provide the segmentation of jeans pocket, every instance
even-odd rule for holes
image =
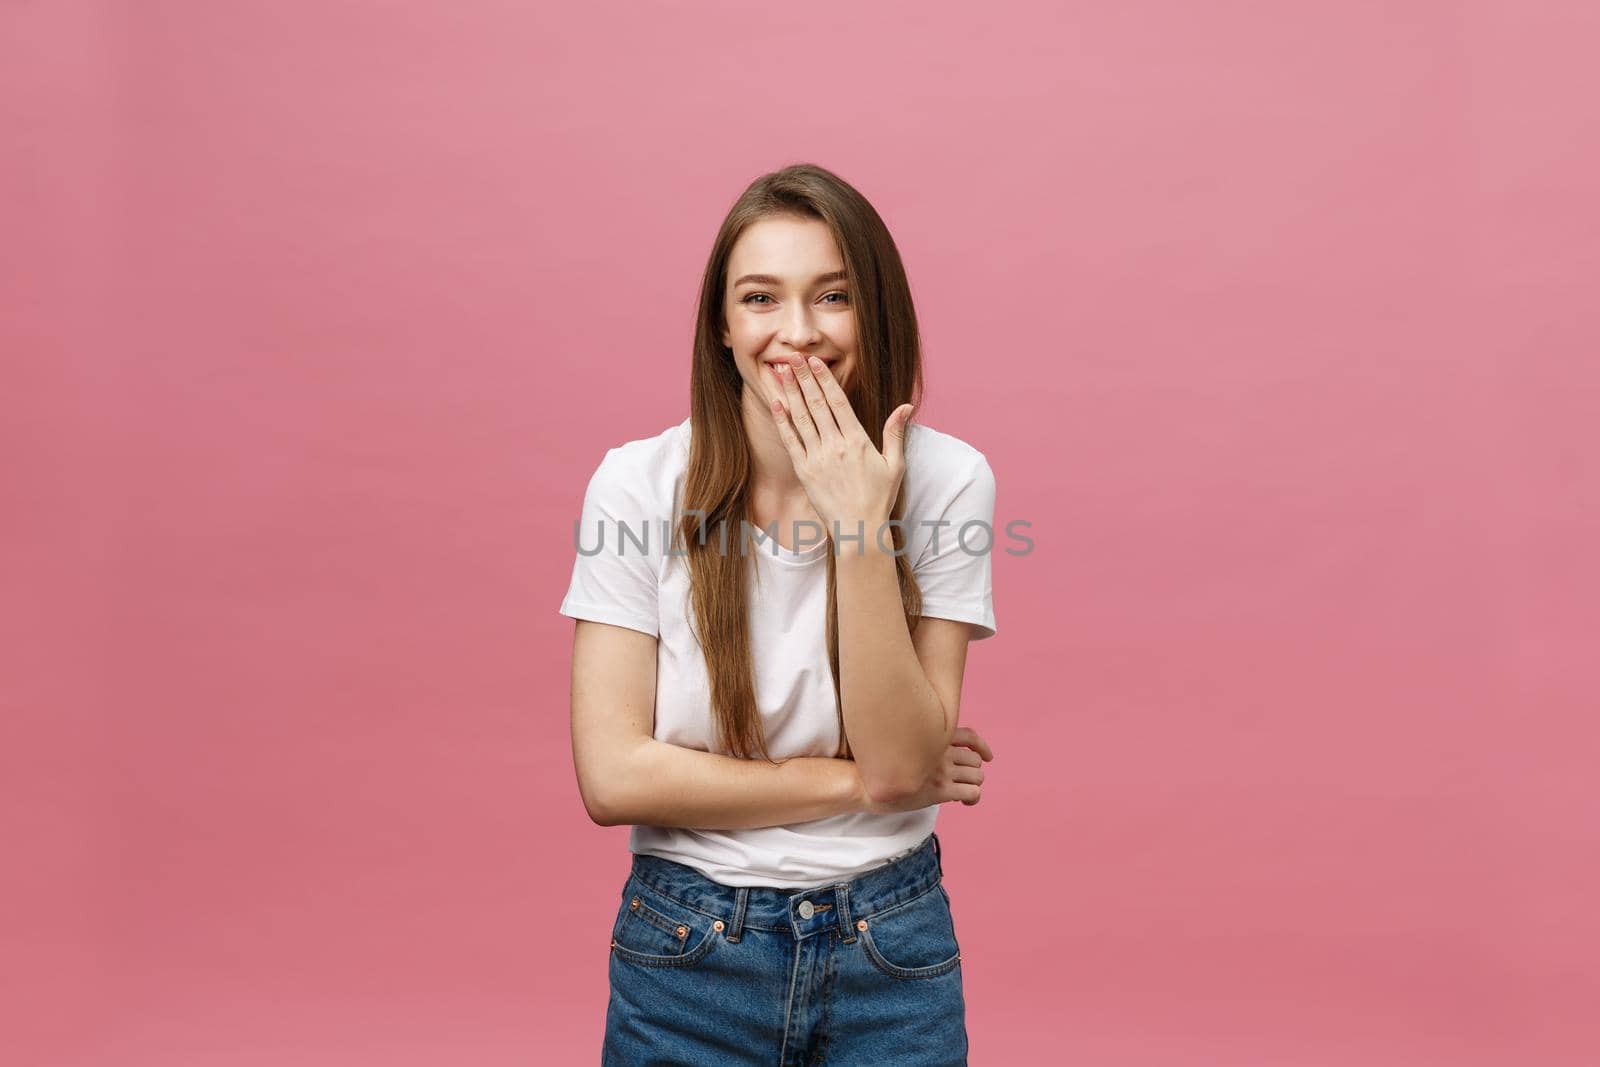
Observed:
[[[960,949],[955,934],[948,896],[940,883],[914,899],[868,917],[860,929],[862,946],[867,957],[877,969],[893,978],[908,980],[937,977],[955,969],[960,964]]]
[[[646,966],[687,967],[698,963],[714,946],[725,924],[654,891],[631,875],[624,887],[623,899],[612,931],[611,948],[614,955],[630,962]]]

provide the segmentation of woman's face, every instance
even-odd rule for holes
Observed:
[[[735,362],[746,388],[770,410],[770,400],[786,396],[770,365],[793,353],[820,358],[849,394],[857,357],[855,325],[848,282],[843,278],[843,262],[830,229],[821,220],[786,216],[765,218],[749,226],[737,240],[730,257],[724,294],[725,322],[722,343],[733,350]]]

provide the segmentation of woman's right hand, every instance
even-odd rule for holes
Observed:
[[[873,814],[891,814],[919,809],[943,802],[958,801],[971,807],[981,800],[981,787],[984,777],[982,762],[993,759],[993,751],[987,742],[972,729],[958,725],[942,759],[920,789],[909,797],[893,802],[867,802],[865,810]]]

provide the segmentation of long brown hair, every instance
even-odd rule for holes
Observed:
[[[886,415],[907,402],[920,407],[922,388],[920,338],[908,281],[896,246],[878,213],[857,190],[828,170],[812,164],[795,164],[757,178],[732,205],[715,239],[701,284],[691,376],[691,443],[676,542],[689,570],[694,628],[707,664],[712,708],[722,749],[739,758],[757,754],[770,761],[755,695],[747,596],[751,563],[746,554],[750,461],[740,402],[743,383],[731,350],[721,344],[727,267],[734,246],[746,229],[758,220],[784,216],[820,220],[828,226],[841,253],[848,280],[857,347],[855,367],[846,388],[855,414],[880,452]],[[840,698],[835,550],[827,530],[827,642],[840,733],[839,757],[850,756]],[[913,576],[900,523],[891,524],[900,592],[908,628],[914,633],[921,611],[920,591]],[[890,518],[904,519],[905,477]]]

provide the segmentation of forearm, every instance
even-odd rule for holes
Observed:
[[[828,757],[792,757],[775,764],[759,758],[745,759],[691,749],[649,738],[638,743],[608,769],[597,821],[605,825],[634,824],[712,829],[746,829],[808,821],[863,810],[868,801],[856,763]]]
[[[864,552],[856,552],[853,543],[840,552],[836,569],[842,710],[853,756],[868,794],[879,799],[913,792],[932,771],[950,742],[952,727],[940,697],[921,666],[905,620],[894,557],[873,547],[870,535]]]

